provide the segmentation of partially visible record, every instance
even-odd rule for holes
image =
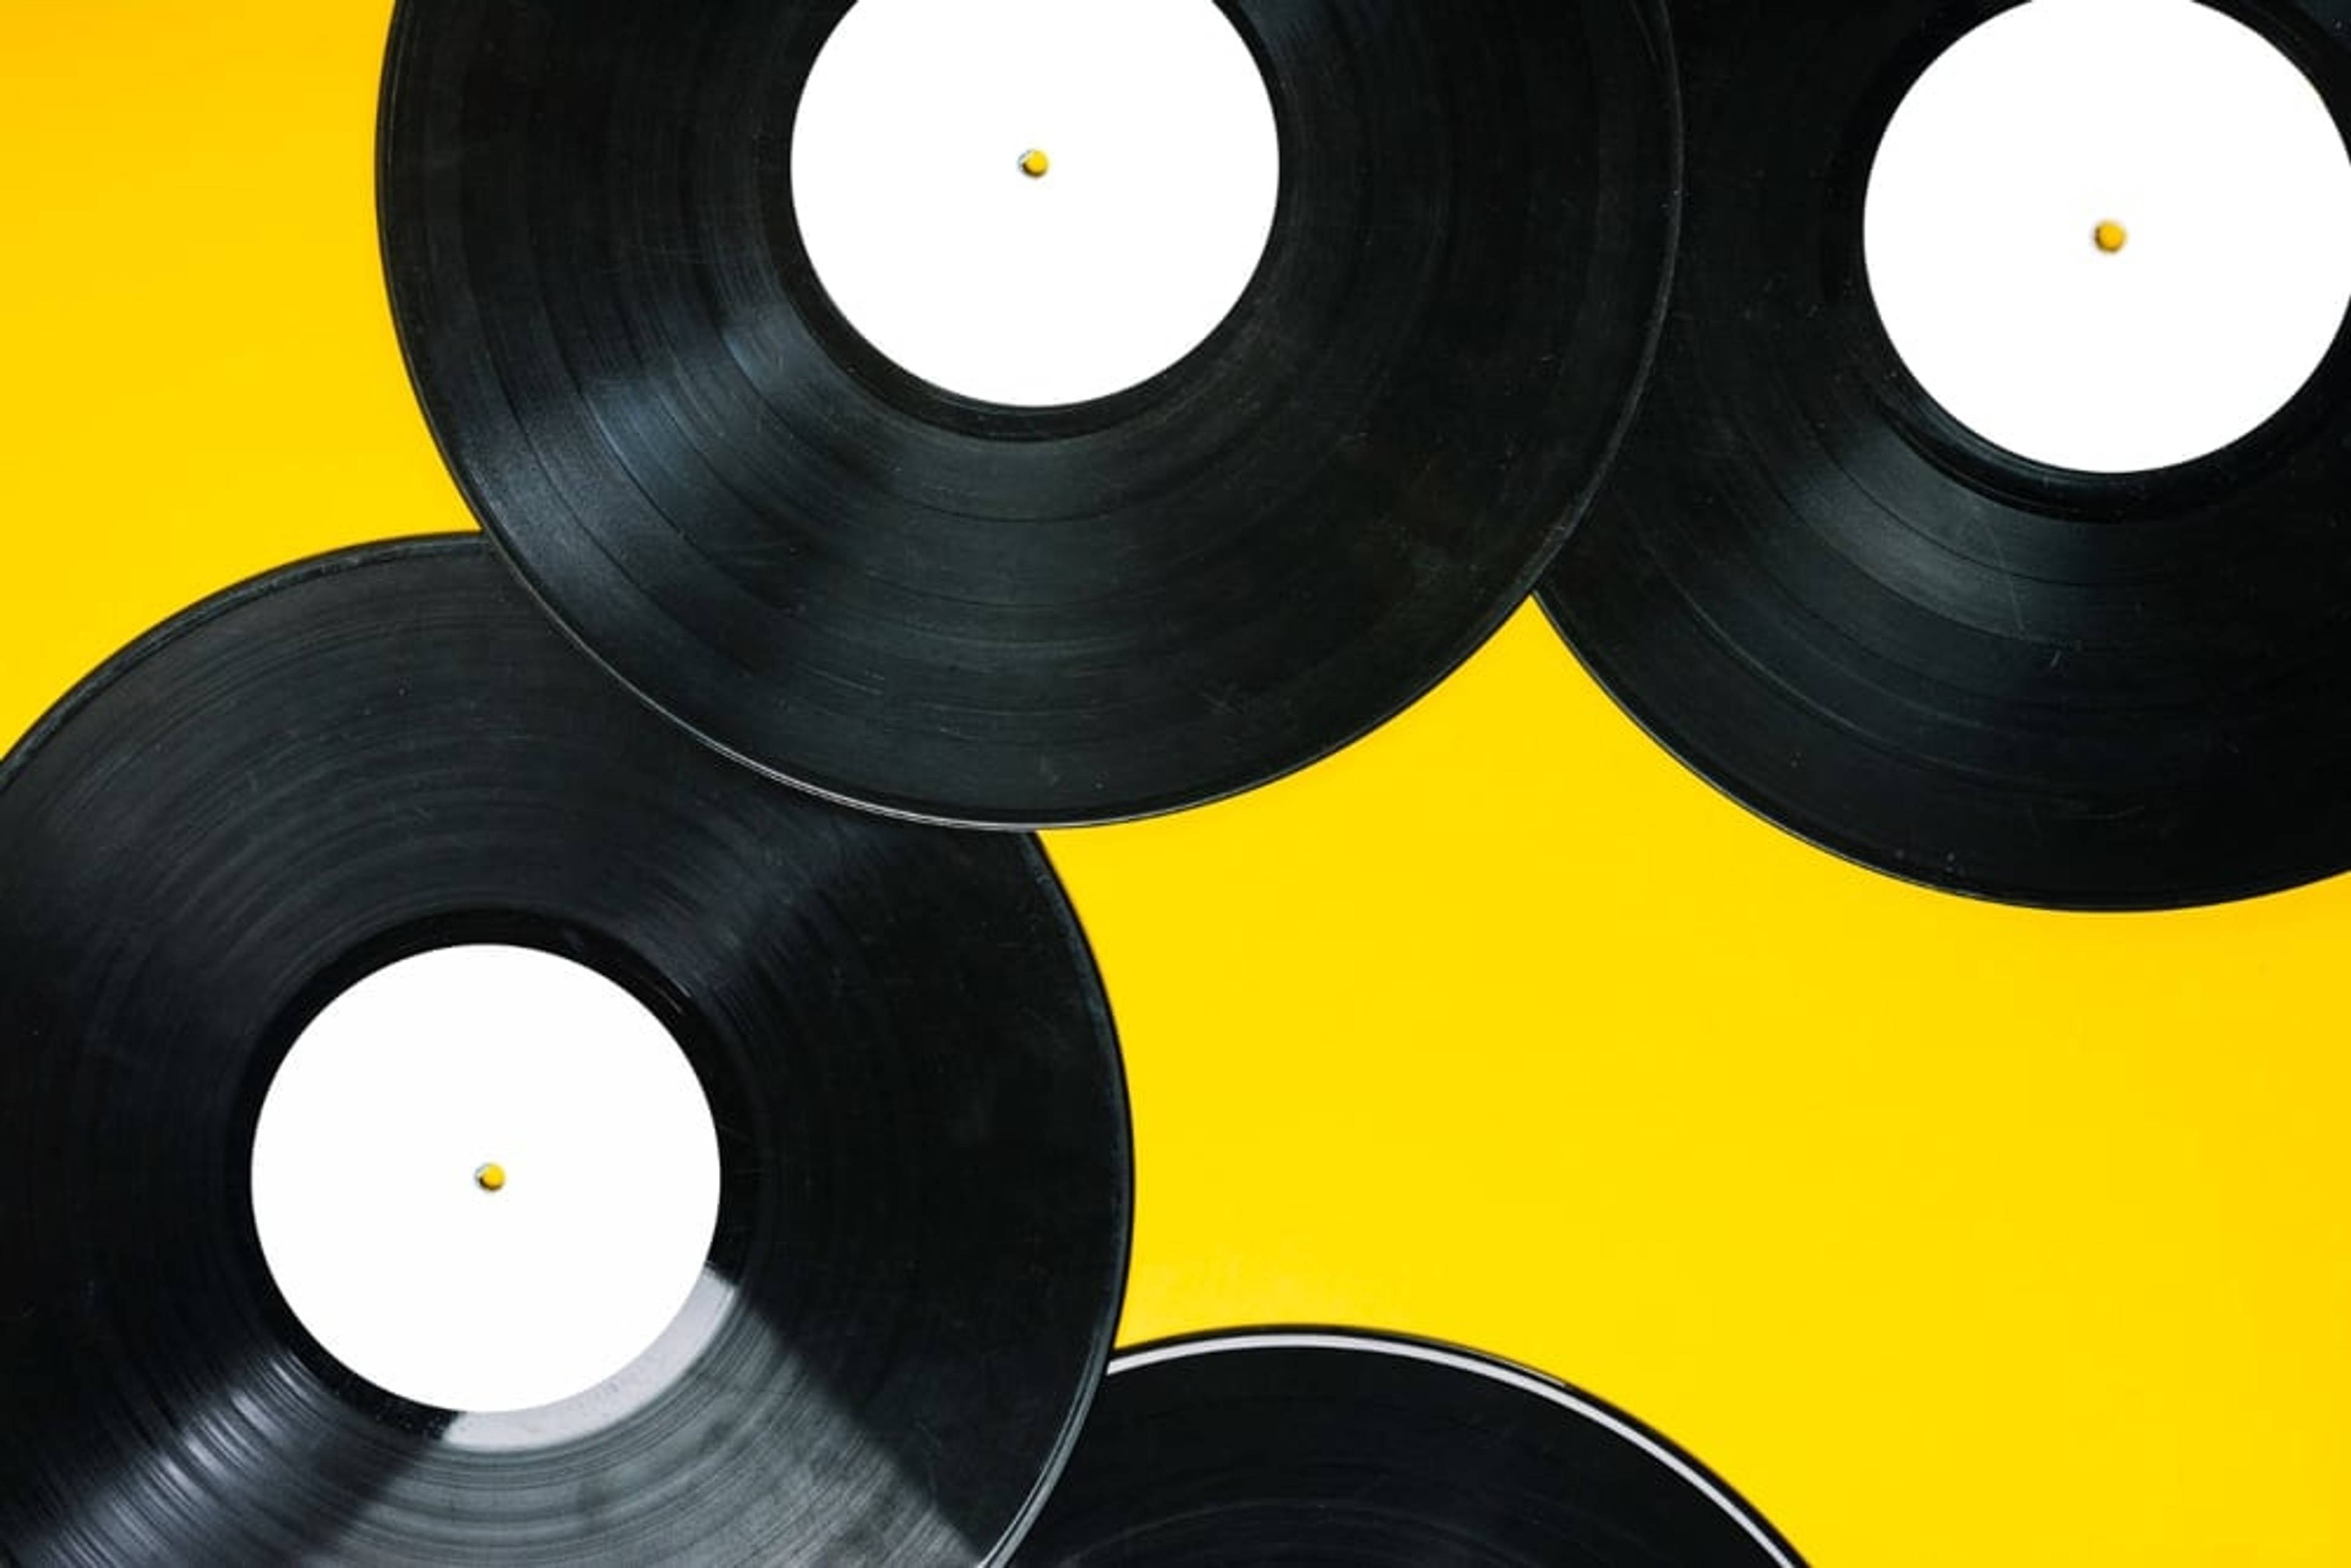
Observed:
[[[1237,306],[1197,348],[1141,384],[1091,402],[1037,408],[977,402],[915,378],[857,333],[815,277],[790,178],[796,107],[848,0],[677,5],[663,0],[402,0],[392,26],[381,129],[381,211],[394,315],[425,413],[471,505],[559,620],[631,687],[722,750],[815,791],[901,815],[992,827],[1097,822],[1174,810],[1240,790],[1321,758],[1397,713],[1481,643],[1516,607],[1588,500],[1618,439],[1653,347],[1676,222],[1678,121],[1667,33],[1656,0],[1453,0],[1446,5],[1220,0],[1264,77],[1280,139],[1280,192],[1263,258]]]
[[[944,1563],[993,1560],[1040,1501],[1097,1383],[1122,1296],[1131,1196],[1125,1104],[1114,1036],[1080,931],[1035,843],[896,824],[815,801],[736,768],[645,712],[549,627],[484,543],[469,538],[380,547],[302,564],[204,603],[120,655],[52,713],[0,770],[0,1553],[20,1563]],[[520,1415],[426,1408],[364,1381],[325,1353],[275,1287],[256,1235],[250,1158],[261,1096],[290,1039],[343,987],[404,956],[466,941],[545,948],[617,980],[670,1029],[708,1099],[718,1134],[718,1216],[696,1303],[644,1359],[667,1372]]]
[[[1865,266],[1864,203],[1878,144],[1907,90],[1948,47],[2011,1],[1785,5],[1750,0],[1678,0],[1671,6],[1691,129],[1682,252],[1656,371],[1608,492],[1542,584],[1541,599],[1589,669],[1661,744],[1740,802],[1810,841],[1896,876],[2006,901],[2078,908],[2175,907],[2281,890],[2351,867],[2351,355],[2341,334],[2298,396],[2244,439],[2179,466],[2107,476],[2047,466],[1993,445],[1938,405],[1901,361],[1875,307]],[[2334,0],[2218,1],[2303,69],[2341,125],[2351,110],[2351,47]]]
[[[1639,1422],[1552,1379],[1482,1355],[1427,1342],[1320,1329],[1278,1329],[1171,1341],[1126,1352],[1115,1361],[1061,1485],[1014,1562],[1040,1568],[1134,1568],[1247,1562],[1311,1563],[1336,1568],[1427,1568],[1431,1563],[1530,1568],[1795,1568],[1795,1552],[1719,1478]]]

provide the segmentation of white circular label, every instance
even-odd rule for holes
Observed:
[[[1198,345],[1233,309],[1258,266],[1271,227],[1279,181],[1277,133],[1267,87],[1244,41],[1209,0],[857,0],[821,48],[798,110],[791,156],[796,216],[816,275],[844,318],[886,357],[932,384],[978,401],[1032,407],[1082,402],[1123,391],[1165,370]]]
[[[474,945],[425,953],[379,969],[334,999],[300,1035],[272,1082],[260,1114],[251,1162],[255,1218],[266,1264],[294,1313],[332,1355],[376,1385],[423,1405],[475,1413],[528,1409],[572,1397],[616,1376],[662,1336],[696,1286],[715,1228],[720,1186],[713,1115],[678,1043],[633,996],[590,969],[534,949]]]
[[[2203,457],[2254,431],[2293,398],[2320,364],[2351,308],[2351,154],[2314,87],[2289,59],[2247,26],[2194,0],[2034,0],[1967,34],[1927,71],[1891,120],[1866,193],[1865,240],[1869,281],[1890,339],[1928,393],[1984,438],[2029,459],[2081,471],[2124,474]]]

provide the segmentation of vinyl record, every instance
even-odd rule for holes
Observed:
[[[1633,1419],[1551,1379],[1476,1354],[1415,1340],[1322,1330],[1264,1330],[1166,1342],[1125,1353],[1116,1360],[1061,1484],[1014,1562],[1040,1568],[1280,1562],[1364,1568],[1489,1565],[1499,1568],[1793,1568],[1800,1559],[1766,1522],[1702,1466]]]
[[[484,543],[468,538],[372,548],[295,567],[204,604],[130,649],[65,701],[0,769],[0,1545],[17,1563],[955,1563],[990,1558],[1038,1505],[1098,1380],[1123,1287],[1131,1181],[1116,1043],[1079,929],[1033,842],[900,825],[813,801],[732,766],[639,707],[549,627]],[[712,1106],[720,1184],[700,1322],[681,1317],[664,1342],[674,1372],[626,1398],[612,1385],[522,1416],[422,1407],[360,1379],[320,1348],[275,1287],[256,1236],[250,1156],[260,1098],[290,1039],[342,987],[399,957],[463,941],[535,946],[601,970],[669,1026]]]
[[[678,6],[652,0],[402,0],[392,26],[381,130],[381,213],[394,311],[423,408],[473,507],[563,624],[635,690],[723,750],[821,793],[919,818],[1002,827],[1101,821],[1172,810],[1242,789],[1320,758],[1400,710],[1480,643],[1523,598],[1603,472],[1652,349],[1675,220],[1678,124],[1666,32],[1656,0],[1467,0],[1440,6],[1348,0],[1219,0],[1264,76],[1279,132],[1280,191],[1266,252],[1238,304],[1198,348],[1138,386],[1086,402],[1034,408],[971,401],[909,375],[854,330],[816,279],[793,202],[795,106],[848,0]]]
[[[2010,1],[1770,5],[1755,0],[1677,0],[1671,6],[1690,129],[1682,251],[1656,371],[1608,493],[1541,585],[1541,599],[1591,671],[1662,744],[1734,798],[1805,839],[1895,875],[2006,901],[2080,908],[2173,907],[2279,890],[2351,866],[2351,555],[2342,530],[2351,471],[2351,358],[2338,334],[2314,377],[2266,424],[2206,457],[2140,473],[2099,474],[2047,466],[1991,444],[1933,401],[1894,349],[1865,271],[1864,203],[1878,146],[1903,96],[1945,49]],[[2340,125],[2351,105],[2351,48],[2335,0],[2218,0],[2307,74]]]

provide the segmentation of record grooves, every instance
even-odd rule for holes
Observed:
[[[2094,909],[2168,907],[2271,892],[2351,868],[2351,565],[2343,498],[2351,492],[2351,352],[2340,335],[2311,382],[2270,423],[2230,448],[2178,467],[2112,476],[2047,468],[1991,445],[1936,405],[1899,361],[1871,301],[1863,258],[1863,203],[1877,143],[1905,92],[1945,47],[2008,3],[1787,6],[1740,0],[1678,0],[1672,8],[1690,127],[1683,249],[1654,381],[1606,493],[1541,585],[1541,599],[1582,659],[1635,718],[1694,769],[1770,820],[1866,865],[1943,887],[2020,903]],[[2341,126],[2351,115],[2351,56],[2337,5],[2311,0],[2220,0],[2304,69]]]
[[[1061,1486],[1013,1561],[1023,1568],[1170,1568],[1205,1563],[1311,1563],[1332,1568],[1425,1568],[1433,1563],[1499,1568],[1588,1563],[1615,1568],[1796,1568],[1801,1561],[1764,1520],[1705,1468],[1630,1417],[1549,1378],[1479,1354],[1425,1341],[1323,1329],[1263,1329],[1165,1342],[1124,1352],[1115,1362]]]
[[[1477,647],[1521,601],[1605,467],[1653,346],[1675,223],[1678,124],[1667,31],[1656,0],[1464,0],[1439,7],[1332,0],[1223,0],[1266,78],[1280,139],[1280,188],[1265,258],[1237,308],[1197,350],[1140,386],[1090,402],[1038,410],[971,402],[914,379],[865,343],[823,294],[799,236],[789,175],[795,109],[817,54],[849,0],[683,7],[644,0],[402,0],[386,67],[379,168],[384,250],[400,333],[425,412],[469,501],[556,616],[624,682],[722,750],[824,794],[918,818],[996,827],[1098,822],[1171,810],[1240,790],[1323,756],[1398,711]]]
[[[1105,1358],[1123,1281],[1130,1185],[1123,1080],[1107,1010],[1076,923],[1034,842],[896,824],[816,802],[733,766],[643,710],[551,629],[482,541],[470,538],[377,547],[295,567],[196,608],[115,660],[0,765],[0,1541],[25,1563],[290,1562],[935,1563],[986,1559],[1019,1529],[1056,1472]],[[403,954],[468,940],[533,945],[584,962],[628,988],[670,1028],[701,1082],[719,1133],[720,1204],[695,1325],[672,1329],[669,1372],[626,1401],[608,1387],[521,1418],[429,1409],[390,1396],[340,1367],[297,1322],[269,1278],[253,1227],[249,1157],[261,1094],[293,1035],[342,986]]]

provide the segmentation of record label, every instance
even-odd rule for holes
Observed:
[[[2040,0],[1996,16],[1958,40],[1925,71],[1896,109],[1872,165],[1864,219],[1868,287],[1893,345],[1927,394],[1987,441],[2043,465],[2110,474],[2168,467],[2205,457],[2258,429],[2295,396],[2325,357],[2351,308],[2351,152],[2310,79],[2262,34],[2198,0]]]
[[[815,277],[848,325],[905,372],[967,399],[1034,408],[1118,394],[1171,368],[1208,338],[1237,305],[1266,251],[1280,183],[1279,138],[1265,80],[1248,46],[1213,0],[858,0],[828,37],[810,68],[790,135],[793,214]]]
[[[720,1148],[709,1105],[687,1058],[657,1018],[624,988],[580,962],[534,948],[474,944],[423,952],[377,970],[329,1002],[293,1041],[261,1103],[251,1157],[256,1233],[275,1284],[306,1330],[340,1364],[374,1385],[417,1404],[464,1411],[517,1411],[575,1397],[625,1372],[676,1319],[703,1273],[719,1209]]]

